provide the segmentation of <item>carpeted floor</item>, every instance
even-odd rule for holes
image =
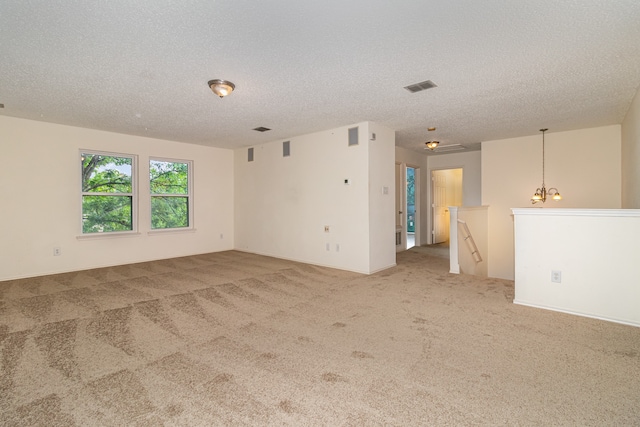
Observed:
[[[0,424],[4,426],[162,426],[288,425],[297,426],[577,425],[640,425],[640,328],[513,305],[513,282],[448,274],[448,260],[415,251],[399,253],[397,267],[368,276],[232,251],[219,253],[6,282],[0,282]]]

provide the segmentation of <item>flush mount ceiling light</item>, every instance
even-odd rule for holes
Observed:
[[[435,140],[431,141],[425,142],[426,148],[427,148],[433,151],[439,144],[439,141]]]
[[[218,79],[209,80],[208,84],[211,89],[213,93],[222,98],[228,95],[235,89],[235,85],[230,81]]]
[[[549,129],[539,129],[542,133],[542,185],[539,189],[538,187],[531,199],[532,204],[539,202],[545,203],[547,196],[551,196],[554,201],[559,201],[563,199],[559,192],[556,188],[551,188],[547,190],[545,187],[544,175],[545,157],[545,132]]]

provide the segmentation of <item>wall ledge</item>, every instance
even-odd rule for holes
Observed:
[[[487,205],[484,205],[480,206],[458,206],[460,207],[450,206],[449,209],[452,210],[456,210],[460,212],[465,211],[481,210],[485,210],[489,208],[489,206]]]
[[[556,216],[574,216],[597,217],[640,217],[640,209],[569,209],[547,208],[512,208],[513,215]]]

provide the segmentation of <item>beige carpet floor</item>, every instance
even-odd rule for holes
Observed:
[[[0,424],[4,426],[221,426],[248,425],[333,426],[552,425],[640,425],[640,328],[513,305],[513,282],[448,274],[448,260],[411,250],[398,254],[398,267],[368,276],[233,251],[12,281],[0,282]]]

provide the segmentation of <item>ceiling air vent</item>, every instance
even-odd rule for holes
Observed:
[[[440,145],[435,151],[439,153],[449,152],[454,151],[460,151],[467,150],[467,147],[464,146],[460,144],[450,144],[448,145]]]
[[[403,88],[409,91],[409,92],[414,93],[428,89],[433,88],[438,86],[430,80],[414,84],[405,87]]]
[[[264,127],[259,127],[252,129],[259,132],[264,132],[272,130],[271,129]]]

